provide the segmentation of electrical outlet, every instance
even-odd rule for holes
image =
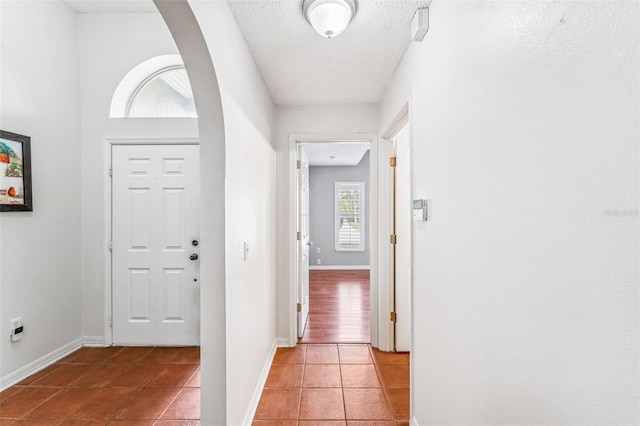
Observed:
[[[321,253],[321,251],[320,247],[317,247],[316,249],[316,253],[319,254]]]
[[[10,321],[11,327],[11,331],[10,333],[11,337],[11,341],[15,341],[14,342],[19,340],[23,337],[24,329],[21,318],[17,318]]]
[[[317,265],[321,265],[321,259],[317,259]]]

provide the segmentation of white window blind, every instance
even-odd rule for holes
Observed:
[[[365,251],[365,186],[364,182],[336,182],[335,187],[335,249],[338,251]]]

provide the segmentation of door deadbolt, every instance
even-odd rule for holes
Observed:
[[[192,243],[193,246],[198,246],[199,243],[198,240],[193,240]]]
[[[198,259],[199,258],[198,254],[194,253],[192,255],[191,253],[190,260],[194,261]]]

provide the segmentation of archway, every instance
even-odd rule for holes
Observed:
[[[203,425],[226,424],[226,390],[225,293],[225,205],[220,200],[225,200],[225,133],[221,98],[216,74],[209,51],[197,20],[187,0],[177,0],[171,1],[153,0],[167,25],[180,52],[190,80],[198,113],[201,171],[201,313],[201,367],[202,377],[201,400],[207,402],[202,404],[201,420]]]

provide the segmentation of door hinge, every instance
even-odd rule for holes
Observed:
[[[112,166],[109,166],[109,170],[108,171],[109,177],[112,177],[113,173]]]
[[[391,312],[390,315],[390,321],[392,322],[396,322],[397,316],[396,317],[396,312]]]
[[[301,169],[302,167],[302,162],[301,160],[297,160],[296,163],[296,167],[297,169]]]
[[[298,231],[296,235],[296,240],[300,241],[301,239],[301,232]]]
[[[109,325],[112,329],[113,325],[113,318],[111,314],[109,317]]]
[[[109,252],[112,252],[113,250],[112,243],[111,239],[108,243],[108,248]]]
[[[298,313],[302,312],[302,306],[299,302],[297,305],[297,312],[300,312]]]
[[[395,245],[397,241],[397,236],[395,234],[391,234],[393,235],[390,235],[390,243],[394,245]]]
[[[390,162],[389,160],[390,167],[396,167],[396,157],[390,157]]]

